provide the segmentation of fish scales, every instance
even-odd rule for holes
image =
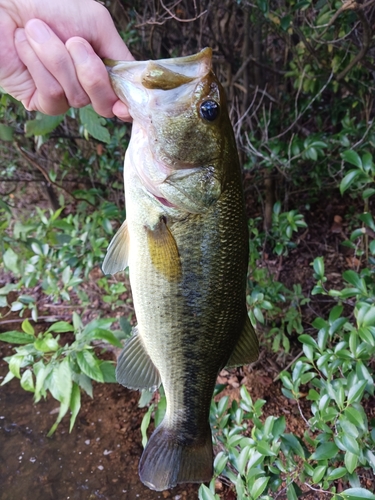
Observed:
[[[196,56],[158,61],[157,71],[147,63],[112,63],[109,72],[115,91],[128,105],[134,120],[132,136],[126,155],[124,170],[127,221],[109,247],[103,266],[104,272],[115,272],[129,265],[129,274],[138,326],[118,359],[117,377],[120,383],[132,388],[155,388],[162,382],[167,400],[166,417],[152,435],[143,453],[139,467],[141,480],[152,489],[163,490],[182,482],[208,482],[212,476],[212,448],[209,415],[210,404],[218,372],[227,364],[235,366],[256,360],[258,352],[257,340],[248,318],[246,307],[246,277],[248,261],[248,237],[240,170],[233,133],[227,113],[223,91],[211,70],[211,51],[206,49]]]

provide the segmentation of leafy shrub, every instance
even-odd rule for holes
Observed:
[[[19,379],[22,389],[34,393],[34,399],[36,403],[49,392],[61,404],[58,416],[48,435],[52,435],[60,422],[69,409],[71,413],[70,422],[70,431],[73,427],[81,404],[81,389],[93,398],[92,380],[102,383],[107,382],[116,383],[114,362],[99,359],[94,352],[95,344],[100,342],[106,346],[122,347],[120,340],[126,338],[130,332],[126,325],[125,330],[111,331],[110,326],[117,320],[109,318],[94,320],[84,326],[78,316],[74,311],[73,316],[73,324],[63,321],[54,322],[46,331],[36,334],[34,328],[27,319],[22,322],[22,332],[16,331],[10,331],[0,334],[0,341],[18,345],[15,349],[15,354],[4,358],[9,365],[9,371],[1,385],[5,384],[15,377]],[[65,342],[60,334],[74,333],[72,342]]]

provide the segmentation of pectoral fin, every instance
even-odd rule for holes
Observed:
[[[109,245],[107,251],[107,253],[103,262],[102,268],[103,274],[114,274],[125,269],[128,265],[129,245],[129,236],[128,232],[127,221],[125,220],[116,234]]]
[[[148,354],[138,333],[136,328],[133,329],[133,335],[126,343],[117,361],[116,376],[117,381],[126,387],[133,389],[146,389],[154,391],[160,386],[161,382],[159,373]]]
[[[148,246],[152,262],[156,270],[170,280],[178,279],[181,274],[181,266],[179,254],[176,242],[164,219],[162,219],[155,229],[146,228],[147,232],[147,236]]]
[[[249,317],[246,314],[245,324],[233,352],[228,361],[226,365],[227,368],[245,365],[253,362],[257,360],[259,353],[259,346],[257,336],[254,329],[251,324]]]

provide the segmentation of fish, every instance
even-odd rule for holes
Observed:
[[[258,356],[258,339],[249,319],[246,304],[246,289],[248,262],[248,232],[240,165],[232,126],[229,118],[224,90],[212,70],[212,49],[206,48],[194,55],[153,61],[105,61],[114,92],[128,107],[133,120],[131,138],[125,155],[124,172],[126,219],[109,245],[102,267],[104,274],[113,274],[128,267],[137,324],[119,356],[116,371],[117,382],[129,388],[155,391],[162,383],[167,403],[165,417],[150,437],[139,462],[139,475],[142,482],[151,489],[159,491],[169,489],[180,483],[209,482],[213,474],[213,456],[212,437],[209,419],[210,406],[218,373],[225,367],[234,367],[254,362]]]

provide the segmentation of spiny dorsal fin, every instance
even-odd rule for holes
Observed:
[[[120,271],[125,270],[128,265],[129,247],[129,236],[128,232],[127,221],[125,220],[112,240],[108,247],[106,256],[103,262],[102,268],[103,274],[114,274]]]
[[[147,236],[148,246],[152,262],[157,271],[171,281],[180,277],[181,273],[181,266],[179,254],[176,242],[165,221],[162,219],[155,229],[152,230],[147,228]]]
[[[226,365],[227,368],[245,365],[253,362],[257,360],[259,353],[259,345],[258,341],[257,336],[248,316],[247,314],[245,322],[243,329],[234,349]]]
[[[159,373],[148,354],[138,333],[137,328],[134,328],[132,337],[128,339],[117,361],[116,374],[116,378],[119,383],[131,389],[147,389],[153,391],[160,387],[161,381]]]

